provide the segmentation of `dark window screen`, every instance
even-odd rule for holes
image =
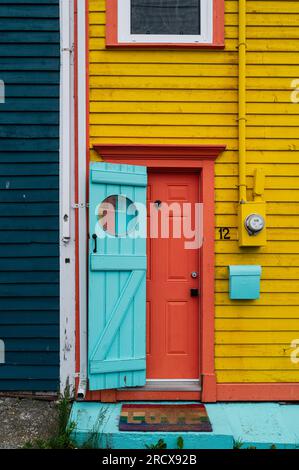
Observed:
[[[200,0],[131,0],[131,34],[146,34],[169,35],[201,35],[200,9]]]

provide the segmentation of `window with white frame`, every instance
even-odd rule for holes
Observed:
[[[144,43],[163,44],[209,44],[213,43],[213,0],[117,0],[118,4],[117,25],[118,43],[135,44]]]

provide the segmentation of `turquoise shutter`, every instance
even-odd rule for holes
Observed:
[[[92,163],[90,168],[89,243],[89,303],[88,336],[89,390],[100,390],[144,385],[146,377],[146,238],[140,235],[140,231],[146,234],[146,194],[147,178],[146,167],[104,163]],[[108,233],[101,217],[104,213],[102,202],[108,198],[115,203],[115,224],[116,234]],[[133,236],[139,229],[139,236]]]

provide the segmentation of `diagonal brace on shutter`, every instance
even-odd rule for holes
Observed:
[[[131,273],[112,312],[111,316],[102,334],[97,343],[91,356],[91,361],[95,360],[98,361],[104,360],[115,337],[118,330],[124,318],[128,308],[141,282],[145,275],[144,271],[140,271],[136,270]]]

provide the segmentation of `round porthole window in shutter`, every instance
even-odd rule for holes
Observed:
[[[138,223],[138,212],[136,207],[132,200],[123,195],[110,195],[104,199],[102,203],[98,207],[98,212],[97,216],[101,227],[109,235],[117,237],[124,237],[136,230]]]

